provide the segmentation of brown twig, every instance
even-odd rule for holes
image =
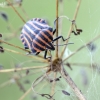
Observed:
[[[32,56],[24,54],[20,52],[12,50],[5,48],[4,49],[4,50],[17,54],[29,57],[29,58],[33,58],[38,60],[42,62],[48,63],[48,61],[47,60],[37,56],[32,55]]]
[[[6,41],[11,39],[17,36],[17,35],[20,30],[20,28],[16,29],[18,30],[12,32],[12,34],[4,38],[5,41],[6,39]]]
[[[15,76],[14,79],[17,85],[20,89],[21,90],[25,93],[26,91],[24,87],[20,81],[18,80],[20,79]]]
[[[0,42],[1,42],[14,47],[20,49],[29,53],[31,53],[31,51],[29,50],[27,50],[15,45],[2,40],[0,40]],[[38,55],[37,54],[38,57],[43,58],[42,56]]]
[[[67,72],[63,67],[62,65],[61,70],[60,72],[62,76],[67,82],[72,89],[79,100],[86,100],[86,99],[82,93],[81,94],[81,89],[80,91],[76,85]]]
[[[11,80],[9,80],[5,82],[1,84],[0,83],[0,88],[2,88],[10,84],[11,84]]]
[[[71,54],[66,58],[63,60],[63,62],[67,60],[71,57],[78,52],[91,43],[100,38],[100,35],[96,36],[95,38],[88,42],[84,45],[83,45]]]
[[[79,9],[81,1],[82,0],[78,0],[77,6],[74,14],[73,20],[77,20],[76,19]],[[72,31],[74,26],[74,24],[72,23],[69,30],[67,38],[68,37],[70,37]],[[61,53],[60,57],[63,57],[63,55],[66,49],[67,45],[63,48],[63,49]],[[67,44],[69,39],[67,41],[66,39],[66,44]]]
[[[35,69],[43,69],[47,67],[39,66],[33,66],[31,67],[18,68],[6,69],[0,70],[0,73],[4,73],[17,71],[28,70],[32,69],[30,70]]]
[[[30,93],[32,89],[30,88],[24,93],[25,94],[21,96],[18,100],[22,100]]]
[[[20,8],[24,14],[26,18],[26,19],[30,19],[29,18],[26,12],[22,6],[20,6]]]
[[[9,0],[6,0],[11,6],[13,9],[21,19],[25,24],[26,22],[18,12],[15,8],[11,3]]]
[[[59,0],[56,0],[56,19],[57,17],[58,18],[58,6]],[[58,19],[57,19],[56,23],[56,37],[58,37]],[[58,59],[58,46],[56,46],[56,56]],[[56,45],[58,45],[58,39],[56,42]]]
[[[29,53],[32,51],[27,50],[15,45],[2,40],[0,40],[1,43],[5,43],[6,44],[14,47],[22,50],[26,52],[30,52]]]
[[[54,95],[55,91],[56,81],[53,81],[52,84],[51,91],[51,95]],[[54,79],[56,79],[57,73],[54,72]],[[50,99],[52,100],[52,98]]]

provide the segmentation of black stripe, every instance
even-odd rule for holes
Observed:
[[[55,48],[51,42],[47,43],[51,46],[46,45],[47,48],[51,50],[55,50]]]
[[[45,45],[42,41],[37,38],[35,39],[36,41],[37,42],[43,46],[45,46]],[[41,38],[41,37],[40,36],[40,38]]]
[[[40,32],[39,37],[42,37],[40,38],[46,42],[48,42],[48,41],[47,37],[46,39]]]
[[[20,38],[23,38],[23,33],[21,33]]]
[[[35,23],[37,22],[33,22],[33,24],[37,27],[41,29],[45,29],[47,27],[39,25],[38,23],[43,24],[39,22]]]
[[[35,35],[33,35],[24,25],[24,31],[28,34],[29,34],[32,39],[36,38],[35,37]],[[34,32],[35,34],[37,33],[35,32]],[[33,31],[32,28],[31,30]],[[29,28],[30,28],[30,27],[29,26]]]
[[[48,23],[43,19],[42,18],[42,23],[46,25]]]
[[[39,30],[35,28],[30,24],[28,23],[25,24],[36,34],[40,33],[39,32]],[[27,28],[27,30],[28,30],[28,29]],[[37,30],[37,31],[36,32],[36,30]],[[29,32],[30,34],[30,31]]]
[[[25,49],[29,49],[29,48],[25,40],[23,40],[25,39],[21,40],[23,44]]]
[[[31,24],[27,22],[26,24],[30,29],[34,31],[35,30],[37,29],[35,28],[31,25]]]
[[[26,38],[31,48],[32,45],[32,42],[25,33],[24,35]],[[27,45],[29,48],[28,44]],[[27,42],[26,41],[26,43],[27,43]]]
[[[52,42],[53,38],[46,30],[45,28],[44,30],[42,30],[47,37],[48,37]]]
[[[39,17],[38,19],[39,23],[41,19]]]
[[[21,32],[22,35],[19,37],[22,39],[23,39],[23,40],[22,40],[21,40],[24,46],[25,50],[26,48],[29,49],[29,48],[25,40],[24,41],[23,32],[22,34]]]
[[[43,48],[42,48],[35,43],[33,42],[34,47],[42,51],[46,50]]]
[[[36,21],[38,19],[36,18],[35,17],[33,21]]]
[[[24,42],[24,38],[23,40],[20,41]]]

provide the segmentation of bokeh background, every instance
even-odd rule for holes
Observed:
[[[99,87],[100,81],[99,71],[100,53],[100,48],[99,44],[100,42],[100,38],[92,43],[92,47],[94,46],[93,50],[89,49],[87,46],[69,59],[65,62],[69,62],[73,70],[71,70],[66,66],[65,65],[66,69],[71,77],[85,96],[86,96],[87,100],[99,100],[100,98],[100,85]],[[81,3],[77,17],[76,21],[77,25],[77,27],[82,29],[83,31],[80,35],[76,36],[73,34],[71,35],[70,42],[73,42],[74,44],[68,46],[69,52],[73,52],[79,48],[80,46],[85,45],[89,41],[100,34],[100,1],[98,0],[82,0]],[[39,71],[37,70],[32,70],[32,72],[36,72],[36,74],[29,75],[20,79],[19,81],[23,86],[25,89],[25,91],[19,88],[13,77],[18,77],[25,74],[26,72],[24,71],[16,72],[0,73],[0,99],[5,100],[18,100],[24,93],[26,91],[30,88],[32,83],[38,76],[42,75],[43,71],[41,73],[36,71]],[[56,0],[23,0],[21,8],[16,5],[14,6],[26,22],[27,21],[32,18],[42,18],[46,19],[49,25],[53,27],[54,27],[54,21],[56,17]],[[24,24],[17,14],[14,11],[11,7],[7,7],[6,5],[2,6],[2,3],[8,3],[4,0],[0,0],[0,13],[4,13],[8,16],[8,21],[4,20],[0,14],[0,32],[3,36],[2,39],[10,43],[23,47],[19,37],[21,32],[20,28],[24,25]],[[0,53],[0,68],[6,69],[18,67],[19,64],[22,64],[21,67],[25,67],[32,66],[41,65],[41,63],[27,62],[25,61],[33,60],[25,56],[24,56],[5,51],[4,53]],[[78,0],[59,0],[59,16],[63,15],[67,16],[71,19],[73,19],[73,17],[76,7]],[[54,98],[57,100],[77,100],[76,97],[69,86],[68,85],[62,78],[60,82],[56,84],[56,91],[59,90],[64,89],[70,93],[72,95],[68,96],[64,95],[61,91],[59,91],[55,94]],[[71,24],[67,19],[63,18],[62,23],[62,25],[60,21],[59,24],[59,29],[61,33],[64,37],[67,37],[68,32]],[[37,90],[41,89],[40,91],[45,93],[49,93],[50,95],[50,90],[51,86],[46,80],[42,82],[41,82],[39,86],[36,88]],[[46,100],[46,98],[34,94],[32,90],[24,99],[25,100]],[[6,48],[18,51],[24,53],[26,53],[25,52],[15,48],[2,43],[0,45]],[[7,38],[13,34],[16,33],[16,36],[12,38],[7,40]],[[67,55],[67,49],[64,55],[65,58]],[[26,62],[25,65],[21,63]],[[23,10],[25,11],[23,14]],[[47,83],[46,87],[45,83]],[[13,3],[14,0],[12,0]],[[94,64],[95,66],[92,65]]]

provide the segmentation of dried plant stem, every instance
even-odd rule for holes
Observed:
[[[20,29],[16,29],[18,30],[12,32],[12,34],[3,39],[5,40],[6,40],[6,41],[11,39],[17,36],[18,33]]]
[[[26,18],[26,19],[30,19],[29,18],[26,12],[22,6],[20,6],[20,8],[24,14]]]
[[[30,93],[32,89],[30,88],[25,92],[25,94],[20,97],[21,98],[17,100],[22,100]]]
[[[6,0],[11,6],[13,9],[21,19],[24,23],[26,23],[22,16],[21,16],[15,8],[11,3],[9,0]]]
[[[31,52],[30,50],[27,50],[15,45],[2,40],[0,40],[0,42],[1,42],[14,47],[22,50],[26,52],[32,53]],[[42,56],[38,55],[37,54],[38,57],[43,58]]]
[[[36,70],[32,72],[28,73],[30,74],[25,74],[27,73],[20,75],[22,76],[18,78],[20,79],[31,75],[37,74],[41,72],[41,69],[37,69],[39,70]],[[47,68],[42,69],[45,70],[47,70]]]
[[[5,82],[0,85],[0,88],[2,88],[10,84],[11,84],[11,80],[9,80]]]
[[[9,22],[8,21],[8,25],[12,32],[14,32],[14,29],[11,23]]]
[[[14,79],[18,87],[25,93],[26,91],[24,87],[17,77],[14,77]]]
[[[51,89],[51,95],[54,95],[55,91],[56,81],[53,81]],[[54,79],[56,79],[57,74],[58,73],[54,72]],[[52,100],[52,98],[50,99]]]
[[[81,94],[81,89],[80,91],[74,82],[64,68],[62,66],[61,72],[60,72],[62,76],[67,82],[72,89],[79,100],[86,100],[86,99],[82,93]]]
[[[15,45],[2,40],[0,40],[1,43],[5,43],[6,44],[14,47],[22,50],[26,52],[30,52],[29,53],[32,51],[27,50]]]
[[[59,0],[56,0],[56,19],[57,17],[58,18],[58,6]],[[58,19],[57,19],[56,23],[56,37],[58,37]],[[56,46],[56,56],[58,59],[58,46]],[[58,39],[56,42],[56,45],[58,45]]]
[[[89,66],[90,68],[91,64],[87,63],[69,63],[70,65],[77,66],[83,66],[84,67]],[[95,64],[92,64],[92,66],[95,66]],[[66,64],[65,63],[65,65],[66,65]]]
[[[100,35],[99,35],[84,45],[79,48],[71,54],[66,58],[63,60],[63,62],[67,60],[71,57],[78,52],[91,43],[100,38]]]
[[[78,0],[77,6],[74,14],[73,20],[77,20],[76,19],[79,9],[81,1],[82,0]],[[68,37],[70,37],[72,31],[74,26],[74,24],[72,23],[69,30],[67,38]],[[61,53],[61,56],[59,57],[63,57],[63,55],[66,49],[67,45],[63,48],[63,49]],[[66,44],[67,44],[69,39],[67,41],[66,39]]]
[[[19,76],[18,74],[17,78],[20,79],[21,79],[30,75],[31,75],[41,72],[40,68],[39,70],[35,70],[35,72],[31,72],[28,74],[24,73],[26,74],[22,74]],[[15,76],[14,75],[11,79],[1,84],[0,83],[0,88],[2,88],[12,83],[13,83],[12,79],[13,81]],[[47,68],[44,68],[44,70],[47,70]],[[9,70],[9,72],[10,72],[10,71]]]
[[[6,48],[2,48],[5,50],[16,54],[22,55],[27,57],[36,59],[42,62],[48,63],[49,62],[45,59],[41,58],[42,57],[32,55],[32,56],[24,54],[20,52],[12,50]]]
[[[42,69],[40,68],[44,69],[48,67],[38,66],[34,66],[30,67],[18,68],[6,69],[0,70],[0,73],[5,73],[9,72],[20,71],[33,69]]]

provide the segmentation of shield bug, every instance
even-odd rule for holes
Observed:
[[[62,38],[63,42],[64,41],[68,39],[64,39],[63,36],[58,36],[57,38],[53,39],[53,36],[56,31],[56,29],[53,30],[53,28],[49,26],[45,20],[40,18],[34,18],[32,19],[27,22],[26,23],[23,27],[21,33],[20,37],[25,49],[30,49],[33,54],[38,55],[41,51],[45,51],[44,58],[46,59],[47,52],[48,48],[50,50],[55,50],[55,48],[53,42],[61,38]],[[55,24],[56,19],[54,22]]]

